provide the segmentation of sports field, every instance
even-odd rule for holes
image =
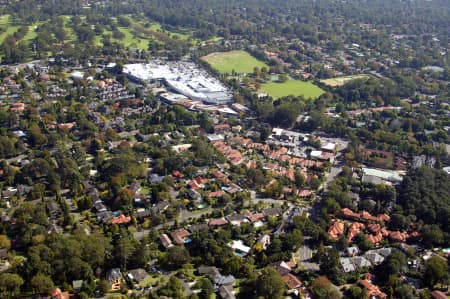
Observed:
[[[324,90],[310,82],[306,82],[297,80],[289,80],[283,83],[275,82],[271,82],[265,83],[261,85],[260,91],[267,93],[275,99],[286,96],[292,95],[297,96],[302,95],[306,98],[316,98],[323,94]]]
[[[353,80],[360,79],[366,79],[370,77],[369,75],[362,74],[360,75],[356,75],[339,77],[321,80],[320,82],[332,87],[337,87],[342,86],[349,82]]]
[[[212,53],[206,56],[202,57],[202,59],[210,64],[212,68],[217,70],[222,73],[232,73],[233,70],[238,73],[249,73],[253,72],[254,66],[259,68],[264,67],[269,68],[265,63],[259,60],[252,56],[246,51],[239,50],[239,51],[222,52],[218,52]]]

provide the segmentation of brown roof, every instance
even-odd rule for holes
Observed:
[[[379,232],[375,235],[370,234],[366,235],[366,239],[370,242],[375,245],[379,244],[383,239],[383,234],[382,236],[381,232]]]
[[[283,276],[282,277],[282,278],[285,283],[290,290],[301,287],[302,285],[302,284],[299,279],[295,276],[289,273]]]
[[[342,216],[352,218],[359,218],[359,214],[354,212],[347,208],[343,208],[340,213],[341,215]]]
[[[407,240],[408,236],[408,234],[406,233],[404,233],[397,231],[389,233],[389,236],[392,240],[404,242]]]
[[[381,214],[377,216],[378,220],[378,221],[382,222],[381,221],[387,222],[390,221],[390,216],[386,214]]]
[[[431,295],[432,295],[434,299],[448,299],[448,296],[447,296],[442,292],[438,290],[436,290],[431,293]]]
[[[183,245],[185,241],[190,235],[190,234],[187,230],[183,229],[179,229],[177,230],[170,233],[172,234],[170,234],[174,241],[179,245]]]
[[[223,196],[226,193],[222,190],[218,190],[220,191],[210,192],[208,196],[210,198],[215,198]]]
[[[377,233],[381,231],[381,226],[378,224],[368,224],[367,227],[369,231],[376,234]]]
[[[299,197],[308,197],[312,195],[312,191],[308,189],[303,189],[299,191],[298,194]]]
[[[378,218],[373,216],[368,212],[367,211],[363,211],[360,213],[360,217],[363,219],[370,221],[378,221]]]
[[[224,130],[229,129],[231,128],[229,124],[217,124],[219,125],[215,125],[213,126],[214,130]]]
[[[352,242],[353,238],[359,233],[361,232],[361,230],[365,228],[365,225],[363,223],[357,222],[352,222],[350,226],[348,232],[348,234],[347,238],[348,242]]]
[[[216,219],[211,219],[208,224],[210,226],[220,226],[228,224],[228,221],[224,218],[220,218]]]

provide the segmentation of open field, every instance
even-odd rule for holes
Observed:
[[[161,24],[152,21],[151,24],[148,28],[143,27],[144,21],[134,22],[134,26],[126,27],[118,27],[118,30],[124,34],[124,39],[117,39],[111,38],[112,41],[122,44],[124,47],[138,49],[147,50],[149,41],[155,38],[158,42],[161,36],[183,40],[188,40],[197,41],[190,36],[192,32],[182,29],[174,31],[163,30]],[[0,45],[6,37],[6,36],[11,35],[19,29],[20,25],[11,24],[9,15],[2,15],[0,18],[0,28],[4,28],[4,31],[0,31]],[[64,28],[67,34],[66,42],[75,42],[77,38],[69,24],[72,17],[67,15],[63,16],[64,24]],[[36,28],[46,22],[35,22],[35,23],[28,25],[29,31],[22,40],[28,42],[34,39],[37,35]],[[97,46],[102,46],[102,35],[96,35],[94,39],[94,44]],[[147,34],[142,34],[138,28],[142,28],[151,32]],[[102,34],[108,34],[112,35],[112,32],[104,29]]]
[[[4,15],[0,16],[0,28],[4,29],[0,32],[0,44],[3,43],[4,39],[9,35],[11,35],[17,31],[20,27],[21,26],[12,25],[10,22],[10,15]]]
[[[371,76],[364,74],[360,74],[362,75],[356,75],[339,77],[321,80],[320,82],[332,87],[337,87],[342,86],[349,82],[353,80],[360,79],[366,79],[370,77]]]
[[[202,57],[202,59],[210,64],[212,68],[217,70],[222,73],[232,73],[233,70],[239,73],[249,73],[253,72],[254,67],[268,67],[265,63],[259,60],[252,56],[247,52],[240,50],[241,51],[220,52],[212,53],[206,56]]]
[[[310,82],[306,82],[297,80],[289,80],[283,83],[275,82],[270,82],[262,84],[261,87],[260,92],[264,92],[276,99],[286,96],[292,95],[297,96],[302,95],[306,98],[316,98],[323,94],[324,90]]]

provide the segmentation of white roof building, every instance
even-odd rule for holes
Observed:
[[[193,62],[179,61],[173,62],[154,61],[148,64],[128,64],[123,66],[123,72],[133,79],[140,81],[148,82],[160,80],[164,81],[171,89],[188,97],[193,100],[201,101],[210,104],[227,104],[233,101],[232,95],[228,88],[222,84],[219,80],[209,75],[208,73]]]
[[[393,171],[382,170],[371,168],[364,168],[362,169],[363,173],[363,176],[368,176],[380,178],[382,180],[394,183],[398,183],[402,181],[403,177],[397,172]]]
[[[251,250],[251,248],[245,245],[244,244],[242,240],[232,240],[228,245],[235,251],[244,254],[248,254]]]

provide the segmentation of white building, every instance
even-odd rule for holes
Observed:
[[[233,240],[228,244],[237,254],[241,255],[245,255],[244,256],[250,253],[251,249],[251,248],[245,245],[244,244],[242,240]]]
[[[148,64],[128,64],[123,66],[123,72],[133,79],[142,82],[147,82],[162,81],[171,89],[193,100],[200,101],[210,104],[228,104],[233,102],[233,98],[231,92],[217,79],[211,76],[204,70],[194,63],[183,61],[172,62],[154,61]]]

